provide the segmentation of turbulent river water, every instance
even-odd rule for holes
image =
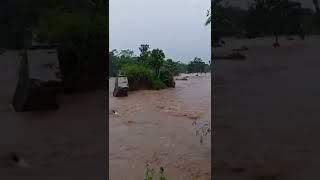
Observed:
[[[211,179],[211,152],[210,135],[204,136],[200,144],[201,135],[196,135],[196,131],[202,132],[201,128],[205,124],[211,125],[211,74],[200,74],[197,76],[194,74],[181,75],[188,76],[188,80],[184,81],[176,80],[176,88],[161,90],[158,91],[148,90],[129,92],[128,97],[117,98],[112,96],[114,85],[114,78],[109,79],[109,168],[109,179],[125,179],[140,180],[144,178],[145,168],[146,163],[150,163],[157,172],[160,166],[164,167],[169,179],[180,180],[194,179],[201,180]]]

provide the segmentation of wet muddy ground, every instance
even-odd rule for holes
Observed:
[[[158,171],[160,166],[164,167],[169,179],[180,180],[206,180],[211,178],[211,147],[209,135],[203,138],[203,144],[200,143],[200,136],[196,136],[196,132],[202,124],[206,123],[211,124],[211,95],[210,74],[203,74],[198,76],[192,75],[185,81],[176,80],[176,88],[156,91],[147,90],[130,92],[128,97],[117,98],[112,96],[114,84],[114,78],[109,80],[109,149],[109,179],[120,180],[124,179],[131,180],[138,180],[144,178],[146,161]],[[194,121],[198,121],[196,125],[192,125]]]

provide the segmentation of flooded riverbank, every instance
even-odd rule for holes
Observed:
[[[176,88],[154,91],[148,90],[130,92],[128,97],[117,98],[112,96],[114,84],[114,78],[109,79],[109,173],[109,179],[130,179],[135,180],[144,179],[145,165],[148,161],[157,171],[160,166],[164,167],[170,179],[180,180],[195,179],[203,180],[210,179],[211,175],[211,148],[209,136],[204,137],[202,145],[200,142],[200,136],[196,136],[196,128],[193,124],[194,120],[198,122],[197,124],[206,123],[210,125],[211,109],[211,95],[210,74],[195,76],[194,74],[189,76],[187,81],[176,81]]]
[[[87,93],[69,94],[59,94],[59,109],[54,111],[41,111],[15,112],[11,104],[18,78],[18,73],[20,60],[19,51],[14,51],[10,50],[0,56],[0,81],[3,86],[0,87],[0,116],[1,122],[0,131],[1,135],[0,154],[0,179],[31,179],[35,180],[40,179],[58,179],[62,180],[71,179],[83,180],[92,179],[103,179],[107,175],[105,170],[107,158],[106,153],[105,140],[106,124],[105,117],[106,112],[105,108],[106,104],[103,100],[105,94],[103,90],[99,90]],[[24,159],[23,166],[16,162],[12,156],[13,152],[18,159]]]
[[[275,49],[271,46],[274,41],[273,37],[258,38],[253,40],[243,39],[226,39],[226,46],[215,49],[215,54],[222,55],[232,52],[233,48],[244,46],[248,47],[249,51],[243,52],[248,58],[244,61],[215,61],[215,97],[214,104],[215,110],[214,117],[216,138],[215,139],[215,166],[217,179],[258,179],[256,177],[287,180],[319,179],[319,174],[315,169],[319,163],[318,153],[320,148],[318,141],[315,137],[319,136],[320,128],[318,108],[320,87],[318,82],[319,72],[318,44],[320,40],[320,36],[309,36],[304,40],[297,39],[289,41],[283,38],[279,38],[280,47]],[[235,172],[234,169],[241,169]]]

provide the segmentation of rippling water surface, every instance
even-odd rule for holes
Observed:
[[[130,92],[128,97],[117,98],[112,96],[114,85],[114,78],[109,79],[109,109],[110,113],[109,122],[109,155],[110,179],[143,179],[145,170],[144,167],[146,162],[151,163],[156,169],[161,166],[164,166],[170,179],[210,179],[211,156],[210,141],[210,136],[204,137],[202,145],[200,142],[200,136],[196,136],[196,131],[201,124],[210,123],[211,109],[210,81],[211,76],[210,74],[195,76],[195,74],[181,76],[189,76],[187,81],[176,81],[176,88],[155,91],[147,90]],[[194,121],[198,121],[196,125],[192,125]]]

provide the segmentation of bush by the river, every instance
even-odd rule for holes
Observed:
[[[175,83],[174,79],[173,74],[169,69],[164,68],[162,69],[161,69],[160,73],[160,77],[159,77],[162,82],[168,87],[170,88],[174,88],[175,87]]]
[[[209,65],[203,62],[201,58],[195,57],[189,64],[185,64],[179,61],[174,61],[171,59],[165,59],[165,54],[162,50],[157,48],[150,50],[148,44],[143,44],[138,48],[141,52],[139,56],[135,56],[133,51],[129,49],[118,52],[117,50],[112,50],[109,54],[109,76],[116,76],[120,73],[127,76],[129,85],[129,90],[154,89],[174,88],[175,86],[174,76],[176,76],[182,73],[206,72],[209,71]]]
[[[126,76],[127,76],[129,85],[129,90],[133,90],[150,89],[162,89],[167,88],[167,85],[163,82],[156,76],[155,72],[149,69],[142,65],[123,65],[121,69],[121,73]]]

